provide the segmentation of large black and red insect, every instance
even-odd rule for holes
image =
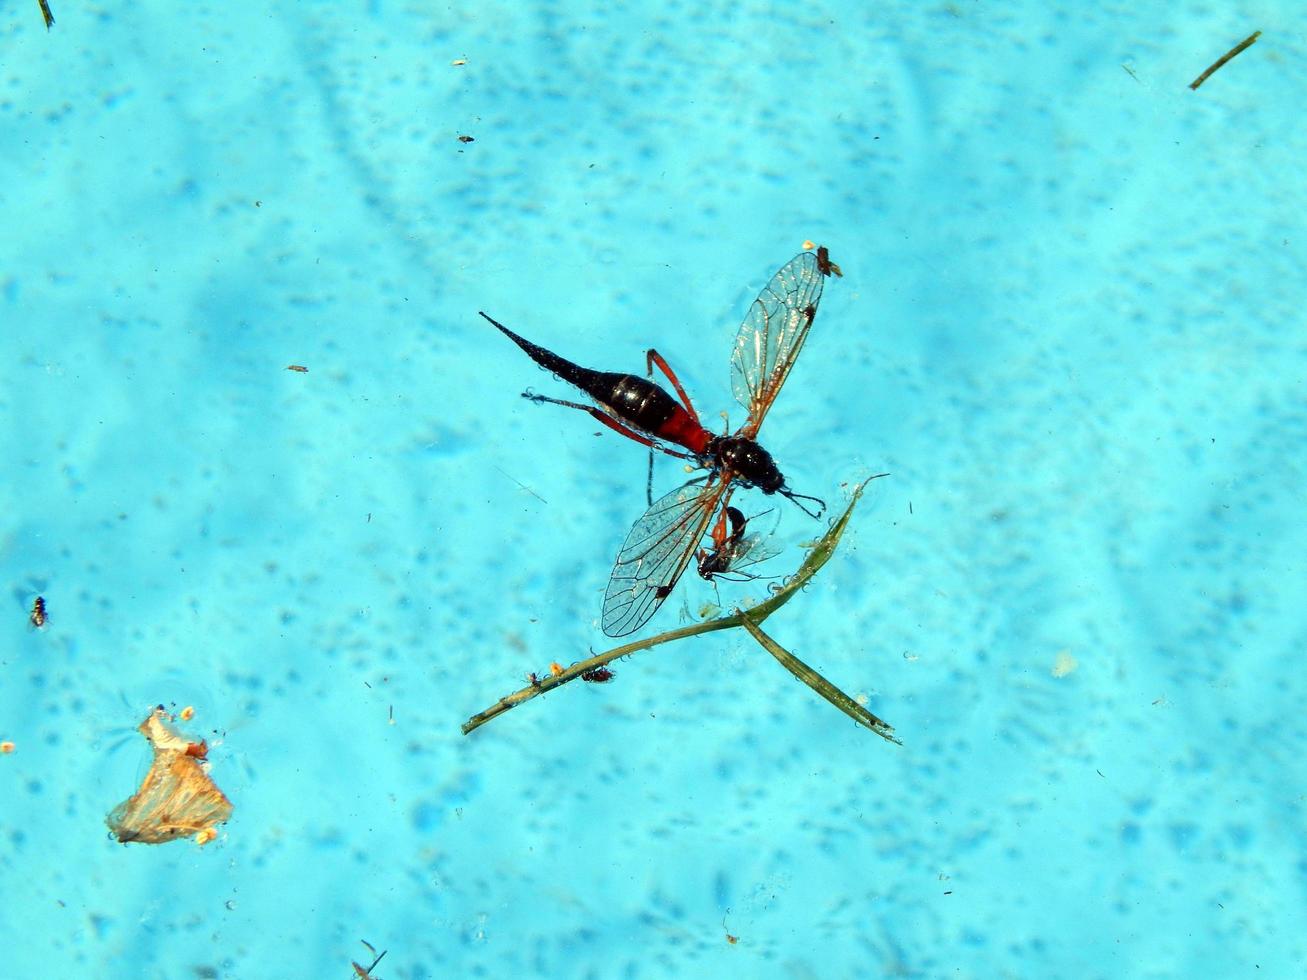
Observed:
[[[647,622],[669,594],[709,533],[718,552],[733,535],[727,527],[730,498],[735,489],[755,487],[767,494],[782,494],[815,519],[825,510],[824,501],[791,491],[771,455],[756,440],[759,429],[790,372],[815,317],[826,277],[841,273],[823,246],[801,253],[780,269],[753,302],[738,332],[732,354],[732,389],[737,400],[747,411],[746,420],[734,434],[715,435],[705,428],[674,371],[654,349],[647,352],[647,373],[657,367],[671,383],[677,399],[647,377],[586,369],[530,342],[482,312],[482,316],[500,330],[538,364],[592,397],[597,407],[526,392],[523,396],[538,403],[557,404],[585,411],[607,427],[654,450],[691,461],[709,471],[654,502],[631,529],[615,563],[605,595],[601,628],[607,636],[618,637],[634,632]]]

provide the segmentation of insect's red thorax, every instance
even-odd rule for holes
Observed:
[[[659,437],[683,446],[697,455],[706,455],[709,443],[714,436],[683,409],[679,407],[659,429],[655,434]]]

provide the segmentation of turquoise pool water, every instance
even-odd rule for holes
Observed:
[[[14,744],[0,759],[1,977],[344,978],[385,949],[376,977],[1291,977],[1307,971],[1305,466],[1307,372],[1302,97],[1307,41],[1297,7],[1041,3],[839,4],[75,4],[53,0],[49,33],[35,2],[6,4],[0,22],[0,426],[5,465],[0,487],[0,739]],[[806,239],[825,244],[842,268],[761,437],[795,488],[843,507],[851,483],[878,472],[833,559],[766,627],[771,635],[896,727],[902,747],[879,740],[800,685],[740,630],[693,638],[618,661],[610,685],[570,684],[462,736],[460,723],[538,674],[609,648],[597,622],[612,559],[645,504],[646,453],[578,413],[522,401],[523,389],[574,398],[476,315],[479,309],[584,366],[641,373],[650,345],[672,362],[711,429],[743,420],[730,391],[730,346],[751,299]],[[141,785],[151,750],[135,729],[160,702],[207,748],[211,776],[235,807],[213,843],[118,844],[104,817]],[[793,573],[820,525],[780,500],[775,575]],[[641,636],[694,621],[716,594],[690,573]],[[1187,83],[1254,29],[1261,38],[1193,91]],[[720,586],[723,606],[763,597],[767,581]],[[655,493],[684,480],[679,462],[659,461]],[[752,490],[737,497],[752,514],[776,503]],[[49,622],[28,624],[38,594]]]

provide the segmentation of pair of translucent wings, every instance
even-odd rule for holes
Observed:
[[[704,479],[689,483],[655,501],[629,532],[613,568],[603,605],[602,626],[605,635],[619,637],[635,632],[649,620],[666,599],[692,559],[720,508],[727,504],[731,490],[729,478],[716,471]],[[776,273],[753,302],[737,334],[732,353],[732,387],[735,398],[749,413],[740,435],[753,438],[789,374],[814,319],[826,276],[834,269],[824,247],[797,255]]]

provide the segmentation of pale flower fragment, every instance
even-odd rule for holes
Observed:
[[[154,750],[153,762],[138,791],[111,811],[105,820],[119,841],[157,844],[193,836],[202,844],[216,837],[216,826],[226,822],[233,812],[233,805],[211,780],[202,761],[208,750],[204,742],[190,742],[167,723],[167,711],[159,706],[137,728],[150,742]]]

